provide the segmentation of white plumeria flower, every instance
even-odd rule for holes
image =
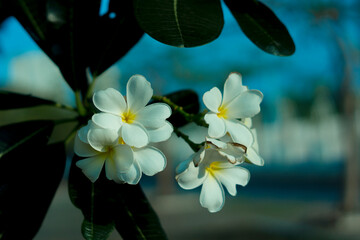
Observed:
[[[235,142],[244,141],[248,138],[251,138],[247,127],[240,121],[238,119],[248,118],[253,116],[260,112],[260,104],[263,98],[263,94],[257,90],[250,90],[245,86],[242,85],[242,79],[240,74],[236,73],[231,73],[226,80],[224,86],[224,91],[223,96],[218,88],[214,87],[203,95],[203,101],[205,105],[210,111],[205,115],[204,119],[209,125],[208,133],[211,138],[221,138],[228,132],[234,140]]]
[[[126,145],[122,138],[117,133],[114,129],[109,129],[101,128],[92,122],[90,120],[88,125],[80,129],[75,140],[75,153],[81,157],[85,157],[85,159],[79,160],[76,164],[91,181],[94,182],[98,179],[104,164],[106,176],[109,180],[113,180],[118,183],[122,183],[137,184],[140,180],[143,172],[147,176],[152,176],[161,171],[166,167],[166,159],[163,153],[157,148],[148,146],[141,148],[137,148]]]
[[[222,185],[224,185],[227,190],[233,197],[237,194],[236,185],[244,186],[249,182],[250,174],[248,170],[241,167],[237,164],[234,164],[228,161],[227,157],[223,156],[215,149],[211,148],[207,148],[199,154],[199,152],[194,154],[187,161],[180,163],[176,170],[177,174],[176,179],[179,185],[184,189],[193,189],[202,185],[200,196],[200,204],[211,212],[216,212],[221,210],[225,201],[225,193]],[[201,157],[197,167],[194,163],[195,159]]]
[[[96,92],[93,96],[93,104],[103,113],[95,114],[92,120],[98,125],[102,127],[110,124],[117,128],[125,143],[138,148],[146,146],[150,142],[154,142],[163,141],[169,138],[173,130],[172,125],[166,120],[171,114],[171,109],[166,103],[156,103],[146,106],[153,94],[153,90],[149,82],[142,75],[134,75],[128,80],[126,91],[127,91],[126,100],[122,94],[113,88],[110,88]]]

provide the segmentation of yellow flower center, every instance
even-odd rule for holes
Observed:
[[[214,176],[214,172],[221,169],[220,165],[221,163],[222,162],[215,161],[216,162],[212,162],[206,169],[209,173],[210,175]]]
[[[218,108],[219,113],[218,111],[217,115],[219,118],[223,118],[226,119],[227,117],[227,113],[228,109],[226,107],[222,106]]]
[[[125,143],[122,137],[121,136],[118,140],[118,143],[121,144],[125,144]]]
[[[122,121],[126,123],[130,123],[129,124],[133,123],[136,118],[136,114],[132,113],[130,110],[126,112],[121,115]]]

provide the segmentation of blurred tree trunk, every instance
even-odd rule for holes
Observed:
[[[356,96],[353,90],[353,85],[350,62],[347,56],[345,46],[339,38],[338,41],[344,60],[344,73],[340,95],[342,112],[344,119],[344,139],[346,148],[345,149],[345,162],[344,185],[344,192],[342,206],[342,210],[345,212],[353,212],[358,210],[359,198],[359,153],[359,143],[356,128]]]

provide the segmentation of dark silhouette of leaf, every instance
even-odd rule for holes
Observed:
[[[48,100],[42,99],[28,95],[21,94],[8,92],[0,90],[0,110],[5,110],[17,108],[23,108],[36,106],[41,105],[54,105],[57,103]]]
[[[82,211],[84,218],[82,229],[83,234],[86,239],[96,239],[95,236],[107,236],[113,229],[114,225],[124,239],[166,239],[166,236],[162,228],[158,218],[142,191],[140,185],[117,184],[112,181],[107,180],[103,171],[97,181],[93,183],[89,180],[75,164],[79,158],[75,156],[70,170],[69,183],[69,193],[72,203]]]
[[[271,9],[259,1],[253,0],[224,0],[225,3],[229,8],[245,35],[257,46],[264,51],[271,54],[279,56],[288,56],[293,54],[295,50],[295,45],[286,27],[278,18]]]
[[[156,40],[166,44],[178,47],[192,47],[202,45],[210,42],[214,40],[220,35],[224,23],[222,10],[220,0],[184,0],[180,1],[174,0],[135,0],[135,14],[139,24],[144,31]]]
[[[135,18],[134,13],[133,5],[132,1],[126,1],[110,0],[109,9],[107,13],[100,17],[96,24],[92,38],[93,38],[93,43],[90,49],[91,55],[89,58],[89,65],[94,76],[98,76],[99,75],[123,56],[138,42],[145,32],[139,27]]]
[[[33,121],[4,126],[0,128],[0,234],[0,239],[32,239],[38,231],[40,227],[63,175],[64,171],[66,157],[63,143],[50,145],[46,145],[53,128],[53,123],[49,121]]]
[[[104,71],[128,52],[138,41],[143,34],[143,32],[138,26],[133,13],[133,6],[131,1],[111,1],[109,7],[109,12],[101,17],[99,14],[101,0],[86,1],[82,0],[15,0],[12,6],[12,10],[15,16],[36,42],[42,49],[59,67],[61,72],[68,83],[73,90],[81,90],[84,95],[86,91],[88,83],[87,74],[87,68],[90,68],[90,72],[97,76]]]

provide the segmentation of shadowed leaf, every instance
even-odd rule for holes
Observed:
[[[36,106],[41,105],[55,105],[55,102],[31,96],[32,95],[26,95],[14,93],[3,91],[0,90],[0,102],[2,103],[0,106],[0,110],[5,110],[17,108],[23,108]]]
[[[141,28],[148,34],[155,39],[166,44],[178,47],[193,47],[206,44],[214,40],[220,35],[224,23],[222,10],[220,0],[139,0],[135,0],[135,14]]]
[[[164,233],[158,218],[146,198],[139,185],[117,184],[112,181],[107,180],[103,172],[97,181],[93,183],[82,173],[81,169],[76,166],[75,162],[80,159],[75,155],[70,171],[69,182],[69,192],[70,198],[74,205],[80,209],[84,215],[84,219],[82,227],[83,236],[87,239],[98,239],[94,236],[106,236],[112,232],[115,223],[116,228],[124,239],[167,239]]]
[[[277,17],[270,8],[259,1],[253,0],[223,0],[226,4],[235,18],[245,35],[257,46],[264,51],[277,56],[288,56],[293,54],[295,50],[295,45],[288,31],[285,26]]]
[[[46,145],[53,128],[52,122],[46,121],[34,121],[0,127],[0,153],[1,151],[0,163],[0,239],[32,239],[39,229],[58,186],[62,178],[64,170],[66,157],[63,143],[50,145]]]

